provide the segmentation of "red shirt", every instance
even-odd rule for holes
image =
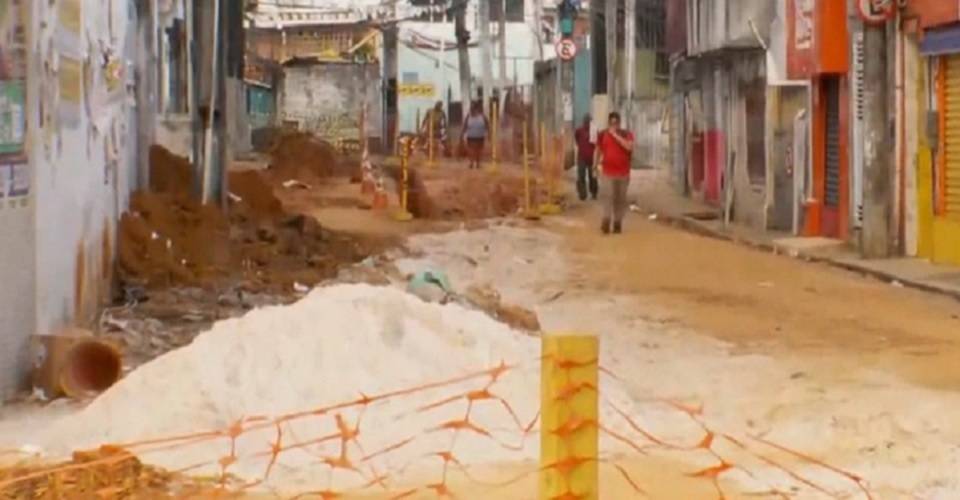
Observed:
[[[575,131],[575,136],[578,152],[579,160],[587,164],[592,164],[594,157],[595,145],[590,140],[590,128],[588,124],[587,126],[582,126]]]
[[[602,156],[602,171],[604,175],[611,177],[628,177],[630,174],[632,152],[627,150],[614,139],[608,136],[608,132],[603,132],[598,136],[597,145]],[[620,137],[625,140],[632,141],[634,136],[630,131],[624,130],[620,130]]]

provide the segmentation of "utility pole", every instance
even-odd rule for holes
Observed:
[[[490,33],[490,24],[491,20],[490,11],[490,0],[481,0],[479,3],[479,40],[481,52],[482,63],[483,101],[483,111],[488,113],[493,84],[492,77],[492,59]]]
[[[468,46],[470,34],[465,25],[465,20],[467,4],[467,0],[463,0],[459,2],[454,13],[455,31],[457,42],[459,75],[461,92],[461,114],[463,119],[467,116],[472,99],[471,84],[471,73]]]
[[[606,42],[605,44],[606,54],[607,94],[608,112],[614,110],[617,97],[617,61],[619,58],[617,43],[617,31],[618,27],[617,12],[617,0],[604,0],[605,13],[605,21],[604,25]]]
[[[501,15],[498,21],[498,34],[499,56],[499,76],[500,100],[501,106],[503,102],[504,90],[508,84],[506,60],[506,32],[507,0],[500,0],[500,6]]]
[[[622,108],[624,112],[624,122],[628,128],[634,128],[633,106],[636,50],[636,4],[637,0],[625,0],[624,21],[624,40],[625,62],[623,66],[624,76],[624,89],[622,99],[623,101]]]
[[[893,204],[892,187],[892,139],[889,135],[888,118],[888,59],[886,26],[864,25],[864,32],[864,195],[863,226],[861,236],[861,253],[866,258],[883,258],[891,255],[890,222]]]
[[[558,117],[556,130],[560,133],[567,134],[572,137],[575,119],[573,113],[574,60],[562,61],[558,57],[558,80],[559,86],[558,99],[561,104],[556,115]],[[558,30],[563,40],[572,40],[574,35],[575,23],[579,11],[572,0],[559,0],[558,9]]]

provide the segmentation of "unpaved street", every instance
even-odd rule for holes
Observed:
[[[713,447],[731,468],[717,477],[728,498],[790,495],[795,498],[868,498],[853,478],[860,477],[873,498],[952,498],[960,489],[954,472],[960,463],[959,436],[951,422],[960,414],[956,341],[950,337],[960,331],[960,308],[950,300],[881,283],[845,272],[686,233],[635,217],[623,237],[602,237],[594,227],[594,216],[583,210],[547,224],[548,229],[504,229],[418,238],[416,245],[437,258],[461,280],[496,283],[507,298],[535,308],[547,330],[596,331],[602,336],[606,365],[625,380],[636,400],[654,402],[636,418],[656,434],[674,436],[674,442],[694,446],[704,434],[686,425],[684,412],[662,410],[656,401],[680,401],[703,408],[703,419],[716,434]],[[709,478],[688,476],[720,462],[698,451],[660,450],[631,467],[652,498],[709,498],[714,495]],[[472,268],[460,255],[469,256],[480,264]]]
[[[329,202],[356,195],[353,186],[335,182],[286,200],[332,229],[407,240],[402,247],[344,270],[324,297],[310,295],[293,305],[254,311],[239,320],[223,321],[193,344],[144,366],[86,408],[67,404],[10,407],[0,419],[0,449],[41,449],[54,455],[104,442],[125,442],[208,430],[253,415],[306,411],[361,391],[367,394],[488,367],[490,362],[528,360],[537,339],[464,316],[464,325],[441,323],[462,314],[451,309],[417,312],[394,296],[368,289],[342,292],[331,288],[336,281],[405,285],[403,276],[426,269],[443,270],[459,293],[473,287],[490,287],[508,303],[535,310],[544,332],[593,332],[601,338],[601,498],[712,499],[955,498],[960,486],[955,472],[960,464],[960,432],[953,423],[960,415],[960,370],[952,361],[960,351],[951,336],[960,330],[960,307],[949,299],[867,279],[851,273],[684,232],[634,213],[621,236],[601,236],[594,207],[576,203],[563,215],[531,223],[512,217],[489,222],[400,225],[349,203]],[[429,397],[376,410],[354,416],[369,458],[372,438],[416,458],[416,467],[396,469],[390,494],[369,494],[364,487],[356,498],[388,498],[408,490],[414,498],[434,498],[439,469],[416,452],[401,450],[408,442],[426,451],[435,445],[431,420],[405,420],[434,404]],[[507,440],[523,439],[522,451],[498,450],[482,439],[449,456],[470,466],[468,473],[446,473],[442,485],[462,498],[533,498],[536,491],[536,446],[514,430]],[[316,456],[296,458],[286,453],[272,476],[269,491],[293,495],[324,486],[329,470],[317,475]],[[507,377],[493,390],[526,420],[535,412],[536,377]],[[223,441],[206,448],[141,455],[144,461],[174,471],[224,452]],[[246,437],[234,471],[256,481],[265,464],[249,461],[273,438],[271,430]],[[362,335],[349,315],[332,320],[342,304],[368,304],[356,312],[370,328]],[[309,445],[318,430],[307,424],[287,437]],[[350,488],[350,475],[332,474],[331,484]],[[493,427],[504,424],[503,415],[483,413]],[[320,359],[298,354],[314,342]],[[147,407],[153,408],[142,423],[128,424]],[[378,337],[407,322],[396,338]],[[284,380],[284,391],[266,389],[277,380]],[[253,335],[248,343],[232,338],[240,334]],[[426,404],[414,414],[405,405]],[[165,390],[181,386],[198,390]]]

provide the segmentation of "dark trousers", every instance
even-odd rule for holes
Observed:
[[[579,159],[577,169],[577,189],[580,201],[586,200],[588,193],[592,199],[596,200],[598,196],[598,181],[596,173],[591,162],[587,162],[581,159]]]

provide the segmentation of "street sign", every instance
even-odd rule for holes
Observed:
[[[885,23],[894,17],[896,10],[896,2],[893,0],[856,0],[858,14],[865,23],[875,25]]]
[[[564,61],[570,61],[574,59],[577,53],[577,48],[575,42],[570,39],[561,39],[556,45],[556,51],[559,58]]]

